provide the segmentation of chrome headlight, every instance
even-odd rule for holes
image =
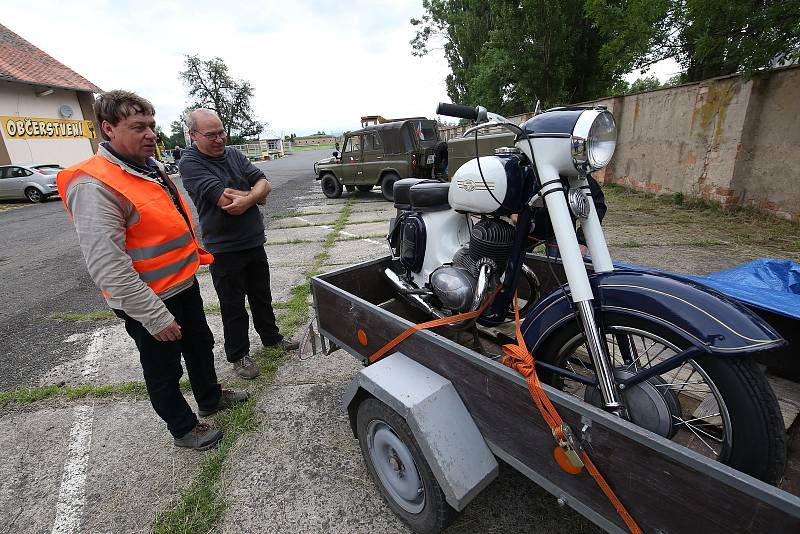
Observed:
[[[578,169],[587,167],[591,170],[598,170],[606,166],[610,161],[615,151],[617,135],[616,125],[612,114],[606,110],[593,109],[583,112],[574,127],[571,142],[573,162]]]

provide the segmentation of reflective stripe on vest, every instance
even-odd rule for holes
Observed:
[[[125,252],[135,261],[154,258],[171,251],[183,247],[192,241],[192,237],[190,232],[186,232],[184,235],[162,244],[151,246],[135,248],[128,248]]]
[[[59,172],[57,179],[58,190],[66,206],[66,191],[71,180],[75,177],[84,174],[97,179],[130,201],[139,215],[139,221],[126,227],[125,242],[126,252],[132,261],[133,267],[142,279],[155,293],[159,294],[193,277],[199,266],[213,262],[213,256],[198,246],[195,238],[193,225],[183,217],[166,191],[156,182],[131,174],[120,166],[99,155]],[[178,200],[186,213],[190,213],[182,196],[178,193]],[[116,297],[103,291],[107,297]]]
[[[156,269],[140,273],[140,277],[144,282],[149,283],[162,279],[180,272],[184,268],[194,262],[198,261],[198,256],[196,251],[192,251],[189,255],[175,262]]]

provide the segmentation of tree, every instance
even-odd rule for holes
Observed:
[[[161,132],[162,137],[161,137],[166,149],[172,149],[179,145],[184,146],[185,142],[183,130],[183,125],[181,121],[175,120],[170,125],[170,134],[168,137],[165,133]]]
[[[424,16],[410,21],[417,29],[412,44],[412,54],[422,56],[430,52],[430,47],[440,41],[451,70],[446,79],[448,95],[455,102],[470,105],[483,105],[492,110],[508,114],[532,110],[540,99],[544,106],[592,99],[604,95],[623,73],[609,71],[597,58],[605,39],[595,30],[593,21],[587,17],[583,1],[509,0],[423,0]]]
[[[597,24],[598,32],[606,38],[600,56],[607,69],[617,73],[623,73],[635,69],[643,70],[662,59],[672,58],[682,65],[686,82],[739,72],[748,77],[758,70],[769,67],[778,62],[797,62],[800,58],[800,2],[781,0],[587,0],[587,12]]]
[[[242,139],[257,136],[263,131],[265,124],[256,119],[251,105],[254,89],[248,81],[232,79],[223,60],[217,57],[204,61],[197,56],[186,55],[185,69],[180,74],[188,89],[188,93],[191,100],[188,110],[204,107],[213,110],[219,115],[229,139],[235,138]]]

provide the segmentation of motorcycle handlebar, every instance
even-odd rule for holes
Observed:
[[[442,115],[459,118],[467,119],[475,121],[478,117],[478,109],[463,105],[446,103],[439,103],[436,112],[438,115]]]

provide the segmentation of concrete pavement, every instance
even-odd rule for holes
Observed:
[[[0,515],[9,532],[150,532],[157,514],[176,505],[207,454],[177,449],[145,397],[134,391],[101,398],[68,399],[61,395],[29,404],[12,404],[0,409]],[[403,532],[407,531],[382,502],[366,470],[340,402],[342,391],[361,366],[352,356],[340,350],[327,357],[291,354],[256,404],[259,426],[236,442],[214,488],[227,503],[216,532]],[[345,205],[351,213],[329,251],[326,270],[387,254],[384,237],[393,208],[375,192],[332,200],[323,198],[316,181],[292,181],[294,188],[270,222],[267,235],[275,302],[288,301],[291,288],[303,283]],[[462,513],[451,532],[596,532],[595,528],[572,511],[558,508],[555,499],[509,467],[501,466],[501,476]],[[36,380],[42,386],[59,383],[75,386],[140,383],[141,375],[136,350],[119,322],[111,321],[61,339],[68,361],[56,362]],[[661,229],[659,238],[644,248],[622,247],[615,250],[625,261],[674,268],[676,245],[696,252],[685,256],[681,268],[687,272],[703,273],[736,261],[736,253],[714,255],[716,264],[708,265],[708,253],[677,242]],[[207,270],[198,274],[210,324],[218,341],[214,354],[222,384],[238,384],[223,354],[221,320],[215,309],[216,297]],[[610,243],[624,243],[629,237],[627,215],[610,212],[606,224]],[[258,347],[258,337],[251,331],[253,346]]]

